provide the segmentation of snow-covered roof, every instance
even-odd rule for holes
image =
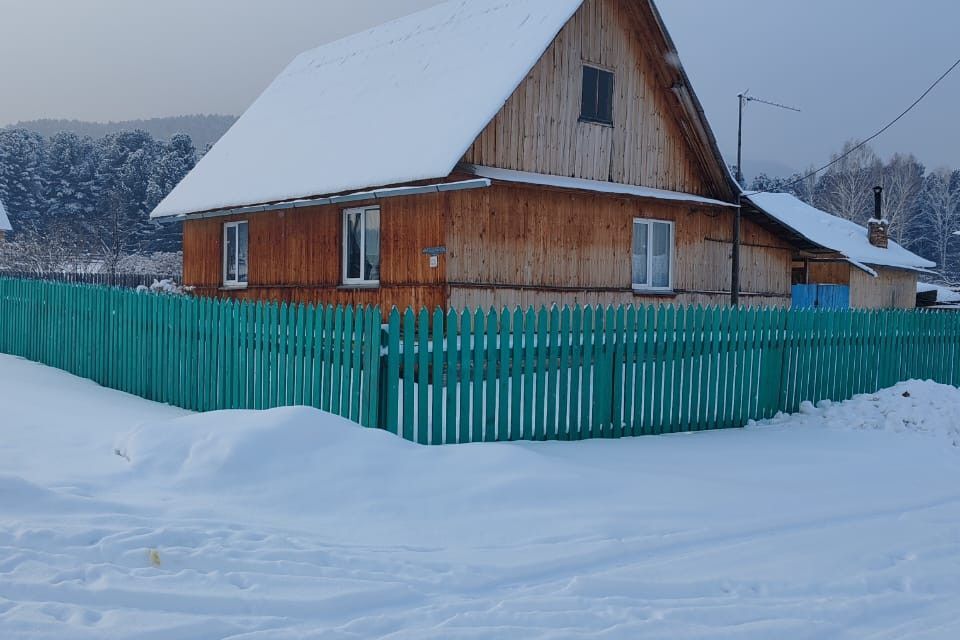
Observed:
[[[868,229],[853,222],[818,209],[789,194],[769,193],[760,193],[746,196],[754,205],[770,217],[819,246],[840,253],[857,266],[864,265],[883,266],[920,271],[934,268],[936,264],[913,253],[891,240],[887,249],[877,247],[868,242]]]
[[[544,186],[620,195],[627,195],[650,199],[678,201],[725,207],[735,207],[735,204],[685,193],[618,183],[565,177],[480,166],[467,165],[462,168],[468,172],[483,178],[509,182],[533,184]]]
[[[530,71],[584,0],[450,0],[434,7],[320,47],[298,56],[151,215],[154,219],[233,207],[268,203],[447,176]]]
[[[917,288],[918,293],[936,292],[937,296],[936,303],[943,305],[956,305],[960,304],[960,293],[945,286],[922,283],[918,283]]]
[[[12,231],[12,227],[2,201],[0,201],[0,232]]]

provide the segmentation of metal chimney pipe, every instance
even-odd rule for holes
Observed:
[[[874,188],[875,200],[875,211],[874,218],[877,220],[882,220],[883,188],[882,186],[877,186]]]

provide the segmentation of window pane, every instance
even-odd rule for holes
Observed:
[[[371,281],[378,281],[380,278],[380,209],[371,209],[366,211],[364,224],[365,226],[365,279]]]
[[[581,116],[586,119],[595,119],[597,114],[597,108],[598,70],[592,67],[584,66],[583,71],[582,107]]]
[[[612,123],[613,119],[613,102],[614,80],[614,74],[606,71],[599,71],[597,119],[607,123]]]
[[[632,259],[632,281],[634,286],[649,286],[648,271],[649,224],[638,222],[634,224]]]
[[[358,212],[345,213],[345,258],[346,267],[345,274],[347,279],[357,280],[362,278],[361,259],[361,220],[362,214]]]
[[[671,232],[669,224],[657,223],[653,223],[652,254],[652,287],[665,288],[670,286],[670,270],[671,252],[670,241]]]
[[[237,250],[237,226],[228,226],[226,230],[225,255],[225,261],[226,265],[225,276],[227,282],[237,282],[236,256]]]
[[[237,241],[238,247],[238,281],[244,283],[248,282],[248,226],[247,222],[237,226],[238,237]]]
[[[614,74],[612,72],[585,65],[583,69],[583,81],[581,118],[589,121],[612,124],[613,114]]]

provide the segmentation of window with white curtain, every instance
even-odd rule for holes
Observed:
[[[632,276],[632,285],[635,290],[668,291],[672,289],[673,283],[674,223],[667,221],[640,219],[635,219],[633,225]]]
[[[248,257],[249,235],[247,221],[229,222],[224,225],[224,237],[223,278],[224,286],[233,287],[244,286],[248,285],[249,262]]]
[[[343,283],[349,285],[378,285],[380,280],[380,207],[362,207],[346,209],[343,214]]]

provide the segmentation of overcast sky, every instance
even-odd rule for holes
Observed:
[[[0,124],[49,117],[103,121],[196,113],[241,113],[297,52],[432,4],[436,0],[0,0]],[[735,154],[737,93],[747,88],[756,96],[801,107],[801,115],[752,104],[747,115],[744,167],[749,175],[763,169],[798,170],[825,159],[848,138],[866,136],[904,109],[960,55],[960,2],[949,0],[668,0],[658,2],[726,155],[732,160]],[[921,106],[875,144],[880,152],[913,151],[927,166],[960,166],[960,69]]]

